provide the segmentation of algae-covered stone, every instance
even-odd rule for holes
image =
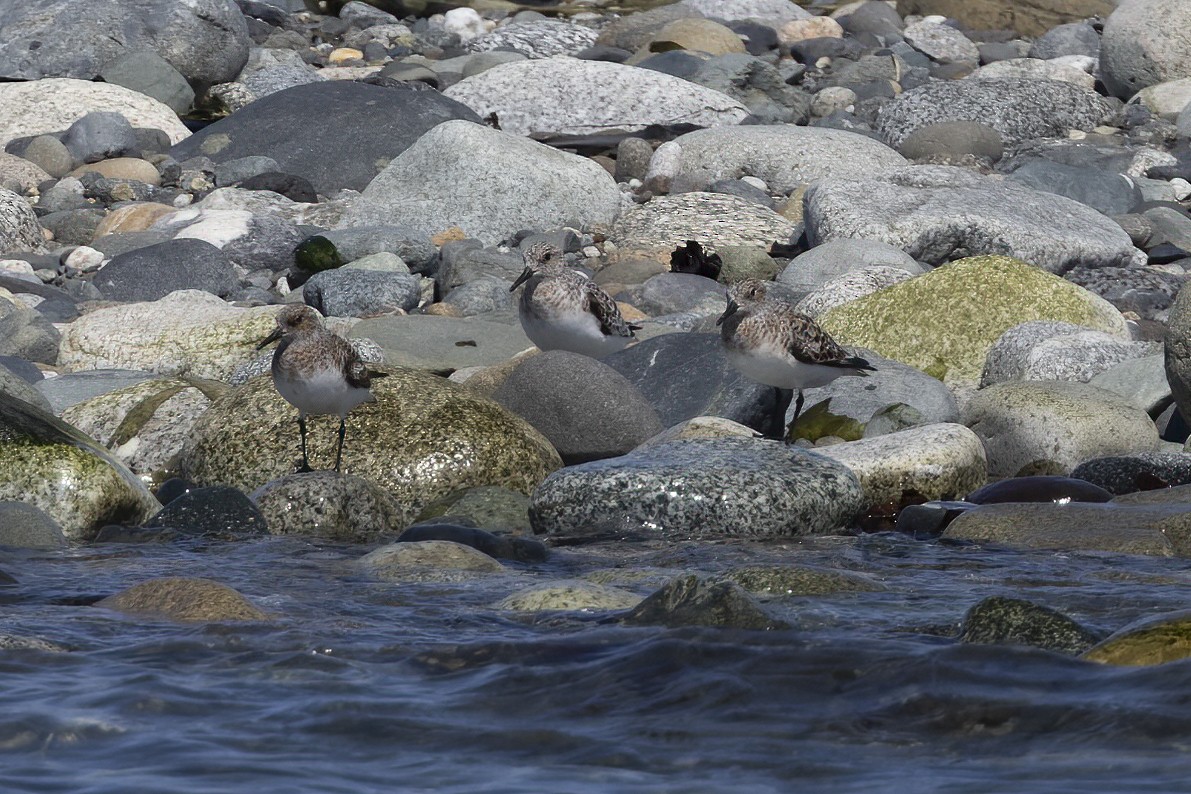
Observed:
[[[1180,660],[1191,656],[1191,610],[1145,617],[1122,628],[1084,653],[1082,658],[1089,661],[1125,666],[1139,666],[1159,664]]]
[[[137,475],[149,475],[164,468],[181,449],[198,417],[208,408],[212,400],[226,392],[227,388],[223,383],[198,379],[164,378],[145,381],[82,401],[66,409],[62,418],[106,447]]]
[[[502,564],[488,555],[472,547],[450,541],[428,540],[429,541],[393,543],[375,550],[361,558],[360,562],[372,575],[381,580],[399,582],[440,582],[463,581],[487,574],[499,573],[505,570]]]
[[[257,356],[256,345],[272,331],[275,325],[276,307],[236,308],[209,292],[182,289],[156,301],[120,305],[97,310],[81,317],[69,325],[63,333],[58,364],[69,370],[113,368],[146,370],[165,375],[184,375],[221,380],[227,380],[238,365]]]
[[[820,317],[820,324],[843,344],[870,348],[880,355],[910,364],[950,383],[978,384],[989,348],[1008,328],[1032,320],[1060,320],[1097,329],[1127,341],[1130,337],[1124,319],[1118,310],[1102,298],[1070,282],[1009,256],[978,256],[957,261],[832,310]]]
[[[183,622],[267,621],[270,616],[257,608],[239,593],[230,587],[208,579],[179,577],[165,577],[145,581],[98,602],[96,606],[131,614],[157,616]]]
[[[314,536],[347,542],[364,543],[397,531],[412,519],[408,511],[403,512],[384,490],[364,479],[331,471],[316,471],[289,475],[267,483],[250,496],[264,515],[271,533],[280,535],[295,534]]]
[[[530,425],[489,400],[441,378],[415,370],[393,368],[386,377],[373,379],[371,391],[378,401],[357,407],[348,417],[341,471],[369,480],[388,492],[403,515],[412,519],[426,505],[453,492],[474,486],[498,485],[528,494],[545,476],[562,464],[555,450]],[[268,482],[294,472],[300,457],[296,410],[282,399],[268,376],[255,377],[216,401],[197,423],[180,460],[184,475],[200,484],[225,484],[250,492]],[[338,439],[338,417],[312,417],[307,420],[309,461],[316,470],[333,467]]]
[[[581,580],[565,580],[532,587],[511,594],[496,604],[494,608],[513,611],[544,611],[555,610],[578,611],[614,611],[634,608],[642,601],[642,597],[625,590]]]
[[[1115,394],[1086,384],[1062,381],[1009,381],[978,391],[965,407],[965,422],[983,442],[988,456],[989,474],[994,477],[1037,475],[1068,475],[1079,463],[1096,458],[1153,451],[1158,443],[1158,432],[1149,415]]]
[[[945,529],[941,536],[948,539],[1001,544],[1021,548],[1067,551],[1107,551],[1122,554],[1140,554],[1156,556],[1189,555],[1187,540],[1191,540],[1191,505],[1126,506],[1109,503],[1078,503],[1060,504],[1048,503],[996,503],[969,509],[957,516]],[[1183,538],[1184,549],[1179,551],[1172,542],[1175,537]]]
[[[847,571],[833,570],[802,565],[784,566],[752,566],[732,568],[717,578],[732,581],[750,593],[765,596],[806,596],[858,592],[876,592],[886,590],[883,585],[860,574]]]
[[[142,521],[161,508],[142,482],[91,439],[47,412],[0,392],[0,500],[13,500],[35,505],[59,523],[68,539],[89,540],[104,524]]]
[[[969,609],[963,620],[960,637],[961,642],[980,644],[1014,644],[1031,646],[1073,655],[1081,653],[1096,643],[1101,637],[1060,612],[1027,600],[995,596],[984,599]]]
[[[917,494],[927,499],[954,499],[984,484],[987,477],[987,463],[985,450],[980,438],[966,427],[956,424],[932,424],[918,426],[890,434],[819,448],[816,452],[844,464],[861,480],[869,506],[899,502],[907,492]]]
[[[445,516],[468,519],[480,527],[508,532],[525,534],[530,532],[528,512],[529,508],[529,498],[527,494],[499,486],[478,486],[450,494],[426,506],[417,517],[419,521]]]

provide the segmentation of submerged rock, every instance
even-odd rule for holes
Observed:
[[[961,642],[980,644],[1013,644],[1030,646],[1072,655],[1084,652],[1099,640],[1100,636],[1058,611],[1023,599],[1000,597],[988,597],[971,607],[964,617],[959,638]]]
[[[497,609],[516,611],[616,611],[630,609],[641,603],[642,597],[622,589],[579,580],[563,580],[535,586],[511,594],[494,605]]]
[[[1181,611],[1142,618],[1122,628],[1083,654],[1082,658],[1088,661],[1125,666],[1136,666],[1160,664],[1185,659],[1191,655],[1191,611]]]
[[[145,581],[98,602],[95,606],[136,615],[156,616],[183,622],[268,621],[270,616],[253,605],[242,595],[228,586],[203,578],[167,577]]]
[[[732,581],[709,582],[694,575],[687,575],[673,580],[639,603],[623,620],[628,625],[702,626],[755,630],[771,630],[788,628],[788,624],[769,616],[753,597]]]
[[[857,592],[878,592],[886,589],[882,584],[860,574],[841,570],[832,570],[804,565],[785,566],[755,566],[732,568],[717,578],[735,583],[750,593],[762,596],[807,596]]]
[[[361,558],[360,563],[374,576],[381,580],[399,582],[440,582],[463,581],[486,574],[500,573],[505,570],[503,565],[488,555],[469,546],[448,541],[429,540],[427,541],[389,544],[373,551]]]
[[[265,534],[269,528],[265,517],[245,494],[237,489],[219,486],[190,490],[174,499],[143,525],[148,528],[168,528],[182,535],[231,540]]]

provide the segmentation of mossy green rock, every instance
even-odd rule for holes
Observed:
[[[0,392],[0,500],[20,501],[40,508],[60,525],[68,539],[89,540],[106,524],[144,521],[161,508],[142,482],[92,440],[74,428],[40,408]]]
[[[160,617],[182,622],[233,622],[270,620],[269,615],[256,607],[234,589],[215,581],[199,578],[165,577],[145,581],[98,602],[96,606],[129,614]]]
[[[434,375],[404,368],[392,368],[385,377],[373,379],[372,392],[378,402],[361,404],[348,417],[341,472],[364,478],[386,489],[402,513],[415,517],[428,503],[462,489],[485,485],[499,485],[527,494],[562,462],[549,442],[526,422],[491,401]],[[184,475],[202,485],[228,485],[250,492],[270,481],[292,473],[300,459],[297,411],[278,395],[270,376],[257,376],[216,401],[195,425],[192,438],[179,459]],[[315,469],[332,469],[338,440],[338,417],[312,417],[307,420],[310,464]]]
[[[989,349],[1005,330],[1031,320],[1058,320],[1094,328],[1126,340],[1130,339],[1123,315],[1104,299],[1066,280],[1012,257],[989,255],[959,260],[828,311],[820,317],[820,324],[845,345],[865,347],[885,356],[914,366],[950,383],[978,384]]]
[[[965,616],[961,627],[960,642],[977,644],[1009,644],[1030,646],[1075,655],[1089,649],[1099,638],[1095,633],[1058,611],[1023,599],[995,596],[984,599],[972,607]]]
[[[1184,659],[1191,655],[1191,610],[1143,618],[1119,630],[1086,652],[1082,658],[1089,661],[1118,665],[1137,666],[1159,664]]]

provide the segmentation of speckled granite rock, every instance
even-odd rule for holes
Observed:
[[[1191,38],[1187,32],[1191,27],[1191,8],[1180,0],[1122,0],[1108,17],[1104,25],[1100,55],[1101,71],[1105,85],[1112,95],[1127,99],[1143,88],[1168,80],[1188,76],[1188,60],[1191,56]]]
[[[535,59],[561,55],[573,55],[593,45],[598,37],[598,31],[593,28],[571,23],[562,19],[530,19],[512,21],[467,42],[465,47],[472,52],[496,50],[511,50]]]
[[[1095,210],[1079,202],[949,166],[922,165],[890,170],[871,177],[851,179],[825,178],[812,185],[806,193],[804,219],[808,237],[814,243],[852,237],[876,239],[901,248],[916,259],[938,265],[963,255],[991,254],[1015,256],[1050,272],[1062,273],[1078,265],[1104,267],[1144,264],[1144,257],[1119,225]]]
[[[373,380],[372,392],[379,402],[363,404],[349,415],[341,471],[366,479],[388,491],[403,516],[412,516],[434,500],[459,489],[482,485],[501,485],[527,493],[562,462],[547,441],[521,419],[468,390],[431,375],[408,369],[391,369],[386,377]],[[249,491],[293,472],[300,455],[296,411],[278,395],[269,376],[254,378],[214,403],[198,422],[180,460],[184,475],[201,484],[226,484]],[[313,417],[307,421],[310,465],[324,469],[332,467],[338,439],[336,417]]]
[[[874,265],[848,272],[822,284],[797,303],[796,310],[815,318],[828,310],[874,293],[893,285],[910,279],[916,274],[901,268],[883,265]]]
[[[1158,352],[1160,343],[1123,340],[1117,336],[1067,323],[1031,321],[1007,330],[990,348],[981,379],[982,387],[1009,380],[1061,380],[1086,383],[1098,374],[1123,361],[1141,358]]]
[[[1130,337],[1121,313],[1101,298],[1062,279],[1008,256],[983,256],[960,260],[830,311],[820,317],[820,324],[842,343],[869,348],[882,355],[910,364],[947,381],[977,384],[989,349],[1006,329],[1030,320],[1061,320],[1102,330],[1127,341]]]
[[[1191,505],[1133,507],[1104,503],[1073,502],[1069,504],[1041,503],[1005,503],[985,505],[965,511],[953,520],[943,532],[942,538],[1004,545],[1021,548],[1067,551],[1105,551],[1123,554],[1141,554],[1157,556],[1187,555],[1187,549],[1179,551],[1171,536],[1172,532],[1183,538],[1191,537]]]
[[[145,581],[98,602],[95,606],[129,614],[163,618],[184,622],[268,621],[270,616],[253,605],[242,595],[230,587],[208,579],[176,577],[166,577]]]
[[[919,369],[875,354],[867,350],[858,350],[859,354],[867,358],[877,369],[864,378],[842,377],[823,387],[803,390],[806,408],[830,399],[827,408],[832,415],[851,418],[862,426],[866,426],[877,416],[900,403],[916,415],[915,424],[953,423],[959,420],[959,407],[951,391],[944,383]],[[785,420],[789,422],[793,417],[794,405],[787,408]],[[865,427],[863,431],[869,435],[877,434]]]
[[[855,476],[844,466],[819,455],[776,442],[725,438],[671,442],[643,447],[626,456],[567,467],[548,477],[534,492],[529,510],[534,530],[567,536],[594,531],[633,531],[679,537],[765,536],[825,533],[845,527],[862,507],[862,490]]]
[[[173,456],[180,451],[196,420],[210,405],[213,400],[228,390],[223,383],[194,379],[166,378],[140,382],[75,404],[62,413],[62,419],[95,439],[138,475],[147,475],[164,468]]]
[[[361,558],[360,564],[370,573],[380,580],[398,582],[455,582],[503,572],[505,568],[502,564],[488,555],[469,546],[448,541],[431,540],[411,543],[393,543],[374,550]]]
[[[265,516],[270,533],[280,535],[299,534],[352,543],[373,542],[387,535],[393,535],[413,519],[412,510],[402,510],[384,490],[364,479],[331,471],[315,471],[292,474],[266,483],[250,495]]]
[[[158,301],[121,305],[97,310],[81,317],[66,328],[63,334],[58,364],[67,369],[139,369],[167,375],[184,375],[221,380],[227,378],[241,362],[257,357],[256,344],[270,333],[275,325],[276,307],[236,308],[208,292],[189,290],[172,293]]]
[[[861,482],[869,506],[900,502],[907,493],[918,494],[927,499],[955,499],[984,484],[987,478],[987,461],[982,440],[966,427],[956,424],[928,424],[881,436],[819,448],[815,452],[846,465]]]
[[[36,506],[60,524],[67,538],[74,540],[89,540],[104,524],[126,522],[139,523],[161,508],[140,480],[93,441],[49,413],[0,392],[0,500],[17,500]]]
[[[758,126],[699,129],[674,139],[681,151],[671,189],[676,193],[704,190],[715,181],[751,176],[762,179],[774,193],[783,194],[823,177],[848,178],[868,176],[881,169],[906,165],[906,159],[890,148],[864,135],[827,128],[786,125]]]
[[[556,57],[503,64],[465,79],[447,89],[443,94],[470,107],[482,118],[495,111],[504,130],[520,136],[533,133],[570,134],[592,134],[615,129],[633,131],[651,124],[670,124],[675,119],[704,127],[739,124],[749,113],[744,106],[724,94],[667,74],[606,62]]]
[[[562,580],[534,586],[511,594],[493,606],[497,609],[523,612],[559,610],[593,612],[616,611],[634,608],[642,601],[642,597],[623,589],[597,584],[581,580]]]
[[[1096,93],[1065,82],[1019,78],[935,81],[908,91],[881,108],[876,126],[883,138],[895,149],[916,129],[930,124],[949,121],[971,121],[983,123],[997,130],[1008,145],[1043,137],[1065,137],[1069,129],[1090,130],[1108,118],[1112,111],[1109,103]]]
[[[44,251],[46,242],[36,215],[28,202],[18,194],[0,187],[0,253],[15,251]]]
[[[199,537],[222,540],[235,540],[262,535],[268,532],[268,523],[265,517],[249,497],[239,490],[222,485],[203,488],[195,488],[169,500],[162,510],[145,522],[144,527],[169,529],[182,536]]]
[[[55,77],[26,82],[0,83],[0,106],[6,109],[0,120],[0,147],[15,138],[62,131],[91,111],[114,111],[120,113],[135,127],[162,129],[174,144],[189,136],[189,131],[168,106],[141,93],[113,84],[92,82],[88,80]]]
[[[876,240],[853,238],[841,238],[821,243],[793,258],[777,277],[777,281],[789,287],[797,294],[805,294],[849,273],[869,267],[881,266],[898,268],[917,275],[926,271],[912,256],[895,246]]]
[[[610,239],[621,248],[634,248],[667,257],[676,248],[690,239],[712,247],[736,245],[769,249],[774,242],[788,243],[795,230],[794,224],[767,208],[734,196],[714,193],[693,192],[676,195],[661,196],[621,214],[613,225]]]
[[[1191,484],[1191,455],[1186,452],[1168,452],[1157,451],[1139,453],[1127,456],[1110,456],[1085,461],[1072,470],[1071,476],[1086,480],[1116,494],[1129,494],[1134,492],[1151,490],[1159,487]]]
[[[1147,616],[1123,627],[1087,651],[1081,658],[1088,661],[1121,666],[1137,666],[1163,664],[1185,659],[1191,655],[1191,610]]]
[[[1069,474],[1075,466],[1092,458],[1154,451],[1158,443],[1157,429],[1148,414],[1130,405],[1116,395],[1085,384],[1060,381],[1010,381],[982,389],[973,396],[964,409],[964,421],[983,441],[987,452],[990,477],[1005,477],[1036,474]]]
[[[959,638],[961,642],[983,644],[1010,644],[1031,646],[1073,655],[1084,652],[1102,637],[1060,612],[1027,600],[994,596],[982,600],[969,609],[963,619]]]
[[[732,568],[717,578],[734,582],[747,591],[755,595],[768,597],[825,595],[854,592],[878,592],[887,589],[880,583],[861,574],[842,570],[833,570],[802,565],[785,566],[755,566]]]
[[[66,538],[60,525],[43,510],[32,504],[16,501],[0,501],[0,546],[30,549],[54,549],[66,545]]]

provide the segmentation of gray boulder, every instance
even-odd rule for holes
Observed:
[[[169,107],[180,115],[184,114],[193,103],[195,96],[194,90],[179,71],[154,51],[146,50],[130,50],[104,64],[98,75],[105,82],[125,87],[155,99]]]
[[[417,307],[420,300],[420,279],[415,275],[349,268],[338,268],[317,273],[302,286],[303,300],[324,315],[347,317],[363,317],[400,311],[408,312]]]
[[[1158,352],[1158,343],[1126,341],[1101,331],[1059,322],[1031,321],[1006,330],[989,351],[981,381],[982,387],[1009,380],[1060,380],[1086,383],[1098,374],[1123,361],[1141,358]]]
[[[219,248],[203,240],[182,238],[144,247],[113,257],[96,275],[92,283],[107,299],[125,302],[157,300],[176,290],[189,289],[203,290],[224,298],[237,288],[238,282],[234,268],[228,258]]]
[[[597,532],[634,532],[667,537],[790,536],[829,533],[847,526],[863,506],[863,494],[858,480],[847,468],[820,455],[777,442],[731,438],[666,442],[641,448],[629,455],[571,466],[553,473],[534,492],[529,513],[535,531],[567,536]]]
[[[27,308],[21,303],[0,297],[0,355],[10,355],[40,363],[53,364],[57,362],[60,333],[48,319],[35,310]]]
[[[859,238],[841,238],[822,242],[792,259],[775,280],[791,289],[798,296],[804,295],[835,279],[852,272],[874,266],[885,266],[899,268],[916,275],[925,272],[924,268],[911,256],[899,248],[878,240]]]
[[[26,200],[13,192],[0,187],[0,254],[17,251],[30,251],[39,252],[45,249],[45,238],[42,233],[42,229],[34,212]]]
[[[1181,0],[1123,0],[1105,22],[1100,53],[1100,68],[1103,82],[1113,96],[1128,99],[1143,88],[1172,79],[1191,76],[1191,6]]]
[[[1126,215],[1143,200],[1141,190],[1130,180],[1121,174],[1108,172],[1097,168],[1071,166],[1044,160],[1038,160],[1022,164],[1007,177],[1011,181],[1033,189],[1066,197],[1086,205],[1108,216]]]
[[[1077,265],[1104,267],[1144,263],[1144,257],[1120,226],[1084,204],[946,166],[915,166],[895,170],[868,179],[821,179],[806,192],[804,218],[808,236],[815,244],[842,238],[866,238],[884,241],[907,252],[916,259],[938,265],[960,257],[982,254],[1007,254],[1060,274]]]
[[[610,224],[620,211],[620,192],[610,174],[591,160],[468,121],[450,121],[433,128],[397,157],[370,183],[346,219],[345,226],[374,225],[395,218],[418,232],[434,235],[456,228],[489,244],[496,243],[527,227],[540,230],[566,225]]]
[[[0,47],[0,77],[11,80],[35,80],[45,77],[62,77],[92,80],[112,61],[129,52],[149,49],[171,64],[198,90],[233,79],[247,60],[250,42],[245,19],[233,0],[190,0],[184,4],[168,0],[132,0],[116,3],[105,0],[32,0],[0,6],[0,28],[6,32]]]

